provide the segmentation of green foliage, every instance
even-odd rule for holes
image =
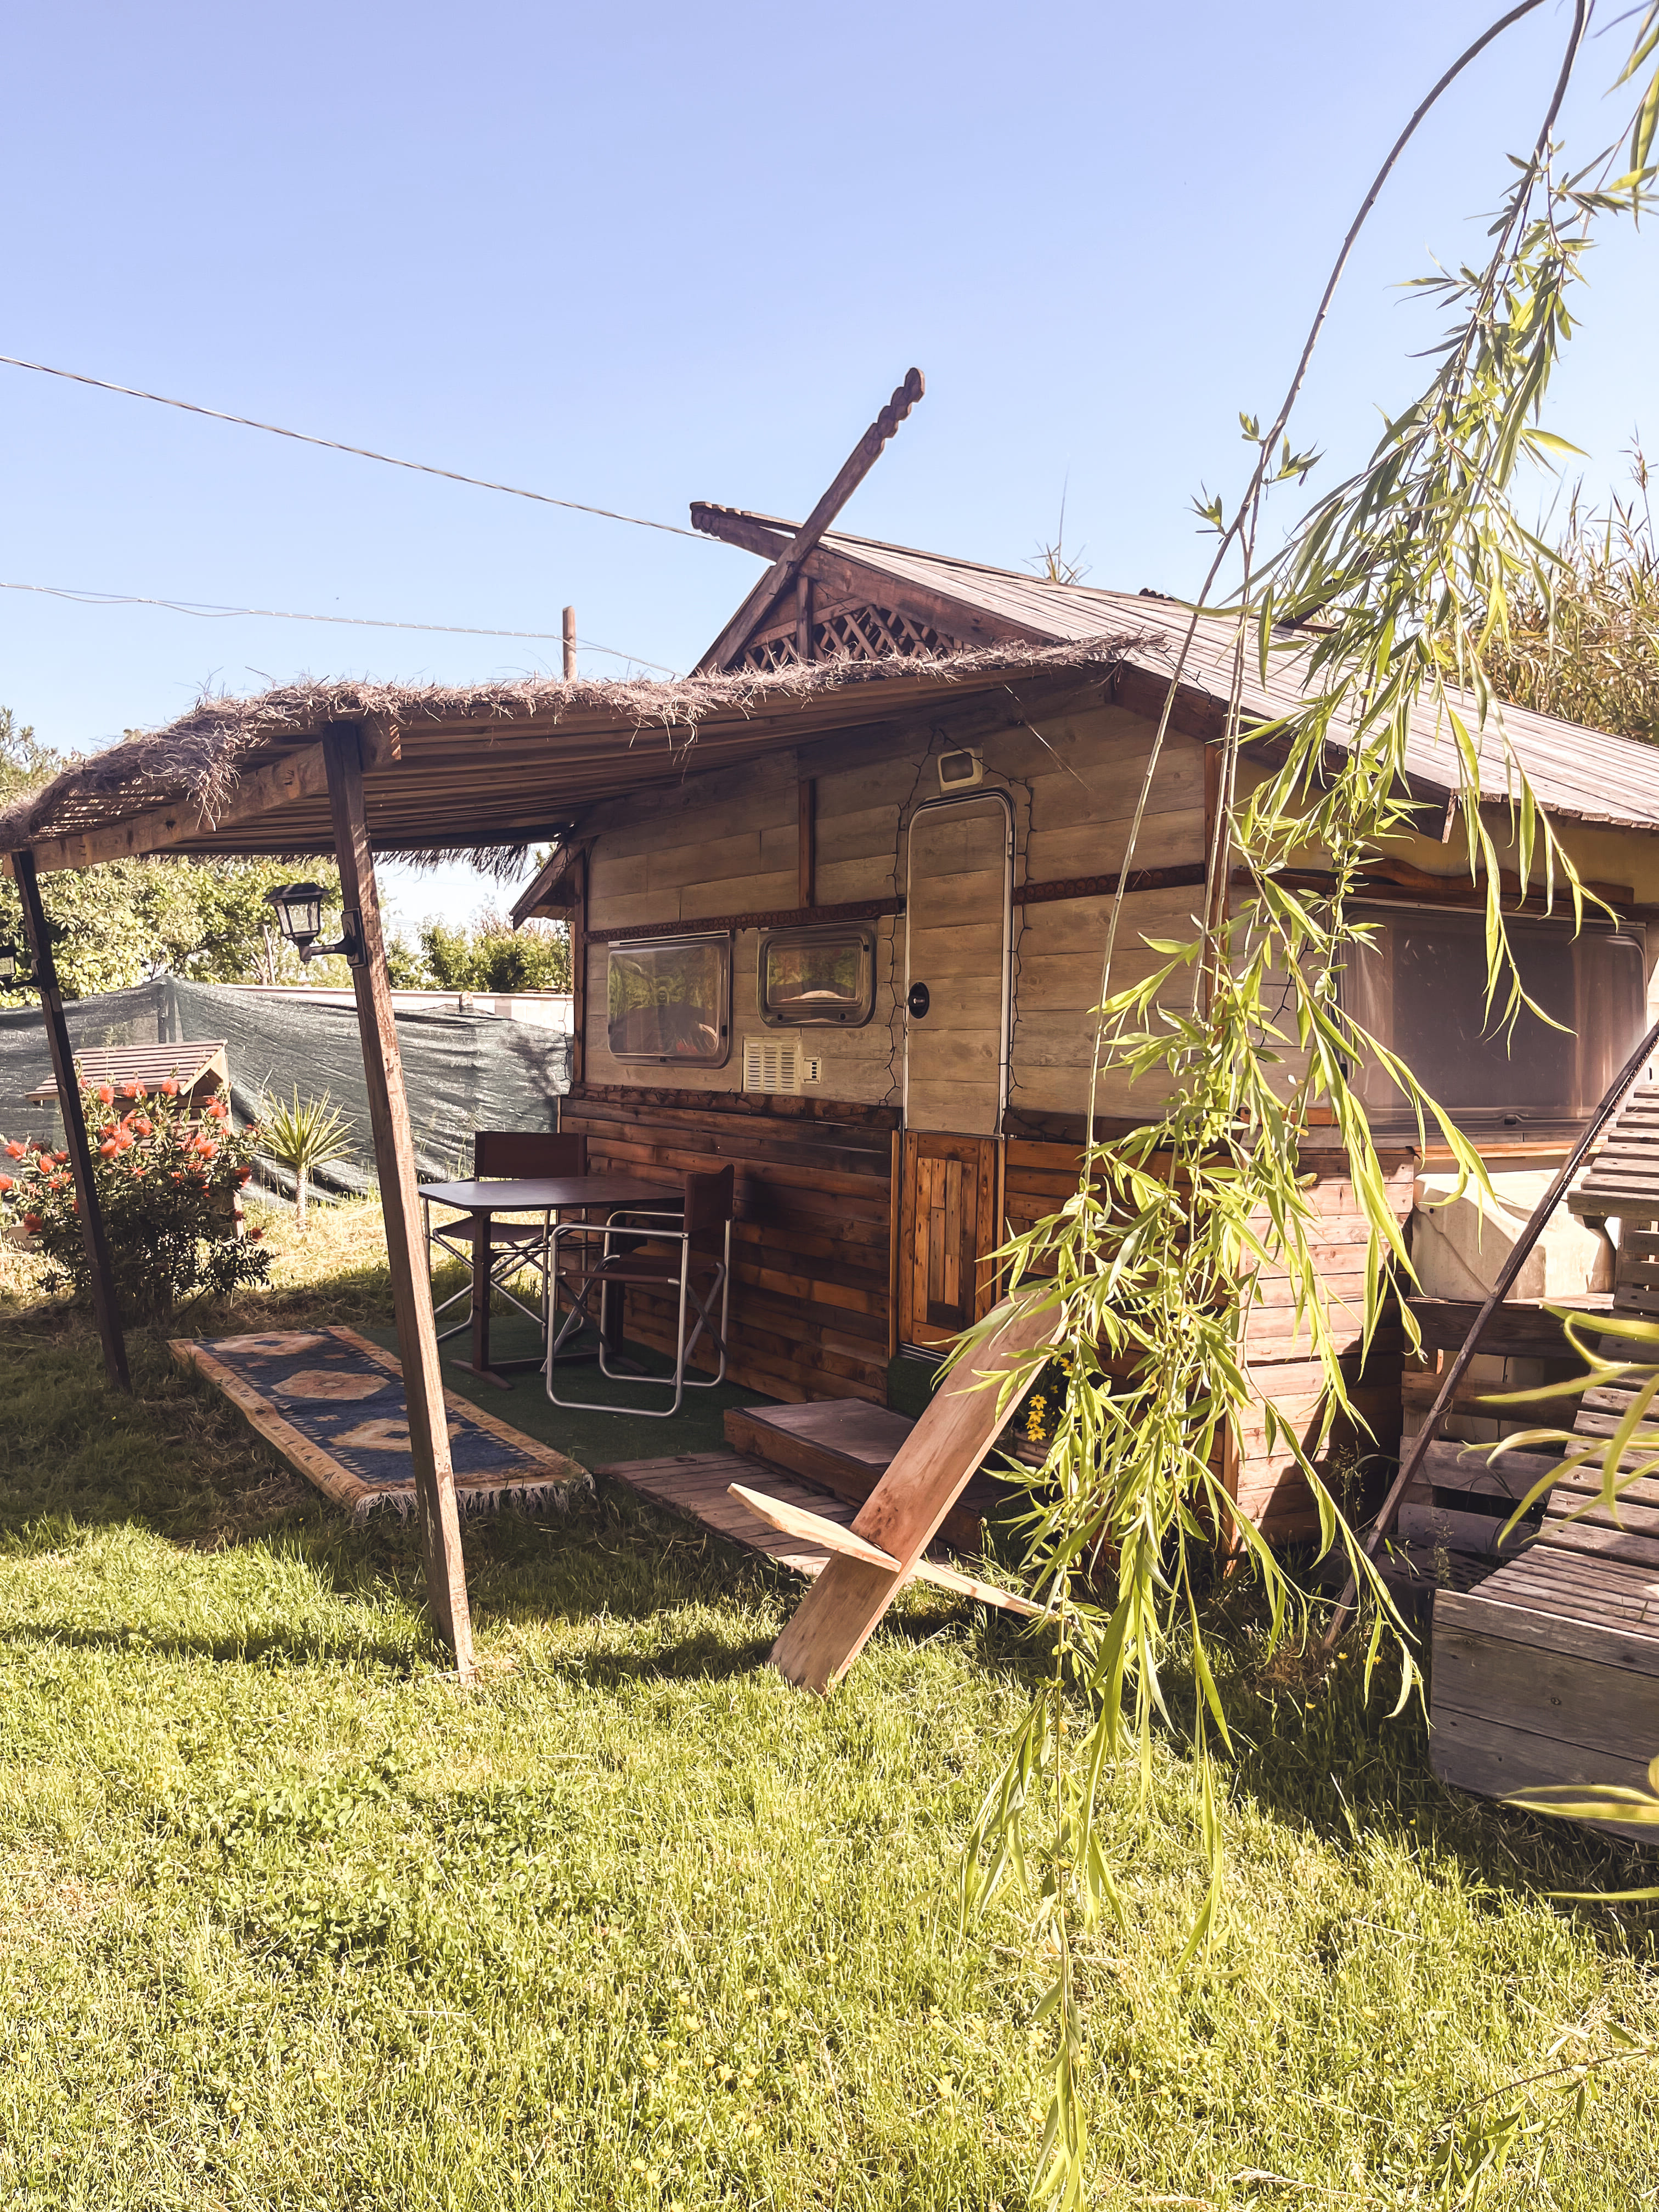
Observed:
[[[233,1408],[137,1334],[131,1401],[108,1395],[89,1329],[39,1316],[9,1327],[0,1480],[0,2202],[115,2212],[251,2205],[539,2212],[1026,2212],[1030,2137],[1046,2069],[1031,1959],[1012,1915],[994,1913],[958,1943],[938,1905],[938,1867],[985,1791],[1030,1678],[1023,1641],[941,1595],[910,1590],[832,1700],[803,1699],[761,1663],[800,1585],[750,1555],[694,1544],[609,1486],[564,1521],[479,1515],[465,1528],[482,1680],[458,1695],[423,1618],[419,1528],[386,1516],[352,1523],[283,1471]],[[1261,1631],[1243,1608],[1215,1624],[1236,1748],[1224,1779],[1236,1845],[1226,1930],[1185,1978],[1168,1975],[1193,1909],[1188,1784],[1179,1738],[1155,1745],[1150,1790],[1113,1780],[1101,1830],[1137,1929],[1080,1935],[1077,1972],[1098,2025],[1080,2059],[1100,2205],[1364,2205],[1431,2212],[1452,2142],[1466,2172],[1521,2108],[1509,2172],[1490,2182],[1481,2212],[1608,2212],[1651,2186],[1655,2079],[1638,2061],[1603,2063],[1585,2125],[1523,2130],[1571,2105],[1544,2069],[1602,2057],[1659,2029],[1649,1906],[1559,1910],[1546,1893],[1629,1880],[1634,1853],[1442,1789],[1419,1713],[1382,1729],[1345,1660],[1327,1687],[1264,1677]],[[357,1284],[320,1279],[321,1223],[301,1255],[309,1287],[241,1300],[228,1324],[249,1329],[368,1319]],[[509,1395],[448,1370],[449,1379],[515,1423],[541,1389],[533,1375]]]
[[[256,1131],[235,1132],[222,1101],[210,1098],[199,1119],[186,1117],[172,1080],[155,1091],[129,1082],[118,1091],[108,1083],[84,1090],[82,1104],[94,1153],[93,1183],[106,1232],[118,1300],[126,1316],[167,1316],[185,1298],[219,1297],[265,1279],[270,1261],[255,1236],[244,1241],[234,1236],[234,1199],[249,1177]],[[49,1263],[46,1288],[68,1287],[82,1304],[91,1301],[92,1278],[67,1152],[52,1149],[48,1139],[0,1140],[10,1172],[0,1174],[0,1220],[23,1235]]]
[[[1499,696],[1541,713],[1650,742],[1659,740],[1659,561],[1647,499],[1648,466],[1639,450],[1634,464],[1639,501],[1613,500],[1604,514],[1583,510],[1575,492],[1550,559],[1512,599],[1504,625],[1495,629],[1485,648],[1485,670]]]
[[[1221,1480],[1221,1436],[1264,1421],[1267,1446],[1292,1455],[1318,1504],[1322,1556],[1340,1547],[1366,1600],[1365,1686],[1391,1631],[1401,1651],[1397,1715],[1410,1701],[1417,1674],[1389,1598],[1314,1463],[1338,1434],[1363,1433],[1322,1297],[1304,1148],[1315,1115],[1345,1154],[1366,1235],[1364,1342],[1377,1328],[1389,1271],[1411,1272],[1352,1071],[1381,1066],[1453,1155],[1463,1182],[1486,1182],[1480,1157],[1400,1060],[1352,1019],[1339,984],[1367,928],[1347,902],[1361,871],[1413,823],[1403,768],[1413,720],[1427,714],[1446,734],[1468,866],[1486,897],[1489,1005],[1509,1024],[1528,1006],[1504,933],[1498,849],[1480,795],[1507,785],[1517,872],[1582,913],[1583,890],[1509,749],[1484,659],[1517,596],[1539,590],[1550,556],[1515,519],[1510,496],[1517,468],[1563,449],[1536,418],[1571,319],[1566,302],[1596,219],[1638,204],[1642,185],[1554,176],[1550,136],[1585,23],[1581,6],[1540,137],[1492,224],[1486,264],[1429,282],[1448,323],[1427,389],[1389,422],[1367,465],[1317,503],[1276,557],[1258,571],[1255,556],[1269,486],[1300,482],[1315,463],[1285,432],[1330,292],[1275,422],[1240,418],[1255,457],[1248,489],[1230,521],[1218,499],[1199,502],[1221,540],[1204,597],[1236,556],[1235,659],[1201,936],[1148,944],[1158,961],[1144,982],[1113,989],[1121,890],[1107,932],[1096,1058],[1165,1103],[1127,1139],[1089,1145],[1077,1195],[1006,1249],[1012,1293],[1048,1310],[1055,1334],[1005,1387],[1022,1390],[1057,1358],[1066,1398],[1024,1520],[1029,1570],[1054,1619],[1053,1658],[973,1830],[963,1870],[964,1925],[1008,1892],[1027,1910],[1054,2051],[1036,2193],[1067,2212],[1082,2204],[1090,2163],[1082,1948],[1103,1924],[1130,1927],[1121,1862],[1115,1868],[1104,1815],[1123,1770],[1148,1797],[1177,1658],[1192,1775],[1191,1830],[1205,1872],[1178,1964],[1209,1956],[1224,1922],[1228,1803],[1218,1761],[1235,1744],[1202,1600],[1217,1532],[1227,1530],[1261,1593],[1267,1653],[1307,1637],[1310,1602]],[[1263,1267],[1285,1273],[1325,1391],[1316,1436],[1258,1395],[1241,1349]],[[1267,680],[1286,660],[1304,704],[1245,738],[1241,704],[1247,653]],[[1127,880],[1193,631],[1171,680],[1121,865]],[[1478,2159],[1446,2202],[1473,2203],[1484,2182]]]
[[[293,1170],[296,1180],[295,1223],[298,1235],[306,1235],[309,1180],[322,1169],[352,1156],[349,1139],[355,1124],[342,1112],[331,1105],[329,1093],[301,1101],[296,1085],[289,1103],[269,1097],[262,1102],[261,1148],[271,1158]]]
[[[570,990],[571,978],[568,931],[562,923],[529,922],[515,932],[505,917],[486,909],[471,928],[459,928],[434,920],[423,924],[419,935],[428,987],[447,990],[499,993]]]
[[[307,979],[294,950],[282,940],[264,894],[293,875],[293,863],[264,858],[200,860],[159,856],[135,860],[114,860],[88,870],[55,871],[41,878],[42,902],[54,933],[53,957],[65,997],[75,998],[127,988],[164,972],[209,981],[293,982]],[[0,708],[0,803],[44,784],[69,764],[69,758],[39,743],[31,729],[18,727],[9,709]],[[25,942],[17,894],[9,878],[0,883],[0,937],[22,951]],[[318,878],[337,903],[337,870],[319,864]],[[32,1004],[33,996],[26,982],[0,1003]]]

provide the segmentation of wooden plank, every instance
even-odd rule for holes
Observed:
[[[453,1652],[462,1680],[475,1677],[469,1607],[427,1257],[427,1248],[373,861],[364,811],[359,732],[349,724],[331,726],[322,741],[343,906],[360,918],[361,957],[352,969],[403,1373],[429,1601],[436,1630]]]
[[[1492,1799],[1570,1784],[1646,1787],[1646,1761],[1540,1735],[1513,1723],[1449,1709],[1431,1717],[1431,1765],[1437,1778],[1449,1784]],[[1628,1824],[1590,1823],[1625,1839],[1654,1848],[1654,1830]]]
[[[96,1188],[82,1103],[53,954],[53,940],[40,898],[34,857],[26,848],[12,854],[12,866],[46,1025],[49,1051],[58,1093],[106,1380],[111,1387],[130,1394],[131,1386],[106,1224]]]
[[[729,1494],[765,1522],[786,1534],[809,1539],[834,1553],[896,1575],[900,1571],[899,1562],[848,1528],[786,1500],[769,1497],[742,1484],[734,1481],[728,1485]]]
[[[999,1413],[994,1379],[1053,1337],[1056,1314],[1034,1297],[1000,1310],[1005,1317],[972,1363],[961,1362],[950,1372],[854,1524],[854,1531],[900,1562],[896,1573],[846,1559],[834,1559],[785,1628],[772,1652],[772,1661],[788,1680],[823,1692],[848,1670],[890,1603],[902,1576],[918,1559],[970,1477],[981,1466],[1016,1407],[1016,1395]]]
[[[1573,1611],[1577,1601],[1570,1590],[1563,1594],[1564,1612],[1556,1615],[1542,1610],[1537,1600],[1562,1583],[1559,1561],[1536,1551],[1509,1565],[1437,1617],[1437,1629],[1577,1656],[1610,1669],[1626,1668],[1650,1674],[1659,1672],[1659,1621],[1645,1634],[1639,1625],[1584,1620]],[[1629,1577],[1631,1570],[1618,1570],[1597,1577],[1596,1588],[1618,1590],[1618,1576]],[[1654,1602],[1643,1595],[1644,1584],[1626,1583],[1632,1605]]]

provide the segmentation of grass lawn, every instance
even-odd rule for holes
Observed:
[[[0,1261],[0,2204],[37,2209],[635,2207],[1025,2207],[1047,2040],[1030,2015],[1042,1980],[1008,1914],[957,1941],[951,1907],[956,1852],[1024,1695],[1022,1643],[976,1612],[913,1593],[830,1701],[793,1692],[763,1663],[799,1585],[606,1491],[562,1522],[504,1514],[465,1531],[483,1686],[459,1692],[424,1626],[416,1536],[390,1516],[349,1528],[253,1440],[230,1409],[135,1332],[133,1401],[106,1398],[87,1327],[41,1308],[16,1257]],[[1423,1720],[1361,1711],[1349,1669],[1322,1691],[1259,1677],[1248,1624],[1233,1639],[1238,1746],[1229,1916],[1207,1960],[1171,1972],[1200,1887],[1180,1744],[1162,1755],[1145,1809],[1126,1780],[1112,1815],[1132,1933],[1103,1932],[1085,1953],[1099,2205],[1428,2205],[1442,2131],[1478,2109],[1558,2114],[1483,2202],[1598,2211],[1656,2200],[1659,2073],[1645,2063],[1611,2069],[1577,2120],[1543,2087],[1478,2108],[1577,2029],[1604,2049],[1610,2023],[1659,2036],[1652,1908],[1560,1905],[1546,1892],[1629,1881],[1633,1861],[1611,1845],[1445,1793],[1429,1775]],[[205,1331],[307,1320],[383,1325],[389,1304],[374,1208],[324,1208],[307,1248],[280,1253],[275,1287]]]

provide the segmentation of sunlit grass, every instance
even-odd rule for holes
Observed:
[[[956,1853],[1026,1688],[1018,1640],[971,1613],[915,1596],[828,1702],[792,1692],[763,1662],[797,1586],[608,1492],[562,1522],[505,1515],[465,1534],[484,1681],[458,1692],[425,1628],[416,1534],[390,1517],[353,1527],[325,1508],[149,1338],[134,1336],[135,1400],[107,1399],[84,1324],[33,1307],[0,1323],[0,2200],[40,2208],[393,2207],[1024,2207],[1047,2039],[1030,2016],[1042,1976],[1004,1917],[957,1941],[951,1896]],[[1104,1929],[1085,1954],[1100,2203],[1425,2203],[1438,2129],[1537,2062],[1564,2024],[1658,2028],[1650,1921],[1636,1908],[1563,1908],[1544,1892],[1626,1878],[1614,1847],[1448,1795],[1429,1776],[1422,1723],[1363,1714],[1352,1686],[1261,1686],[1241,1613],[1229,1708],[1243,1716],[1229,1918],[1209,1960],[1172,1976],[1200,1879],[1180,1746],[1160,1747],[1146,1807],[1127,1783],[1113,1801],[1111,1850],[1127,1869],[1128,1936]],[[1635,2068],[1486,2203],[1603,2211],[1650,2189],[1658,2116],[1651,2076]],[[276,1288],[237,1317],[382,1319],[386,1281],[374,1208],[321,1207],[304,1248],[273,1218]]]

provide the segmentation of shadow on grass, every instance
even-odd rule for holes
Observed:
[[[1574,1915],[1610,1950],[1645,1954],[1659,1923],[1659,1905],[1568,1903],[1563,1892],[1603,1893],[1652,1885],[1659,1876],[1653,1852],[1573,1823],[1553,1821],[1449,1788],[1431,1768],[1426,1686],[1395,1717],[1400,1684],[1397,1651],[1380,1661],[1366,1694],[1363,1634],[1356,1630],[1328,1668],[1319,1663],[1316,1644],[1262,1668],[1260,1624],[1249,1601],[1230,1593],[1209,1622],[1212,1663],[1224,1656],[1218,1683],[1234,1741],[1231,1767],[1236,1790],[1285,1824],[1305,1827],[1340,1850],[1360,1855],[1377,1847],[1397,1850],[1451,1872],[1476,1908],[1500,1915],[1519,1893]],[[1176,1662],[1165,1672],[1166,1697],[1176,1723],[1169,1740],[1182,1757],[1190,1755],[1191,1740],[1179,1717],[1191,1714],[1199,1688],[1189,1667]],[[1427,1674],[1427,1635],[1415,1656]]]

